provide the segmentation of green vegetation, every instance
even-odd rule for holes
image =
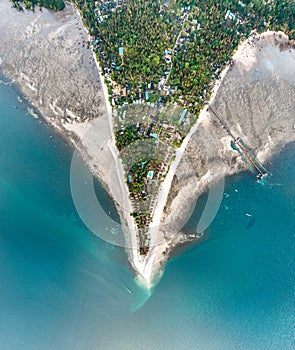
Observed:
[[[94,48],[109,80],[109,85],[121,89],[128,89],[123,93],[112,93],[117,105],[145,98],[151,102],[156,102],[159,96],[165,95],[168,103],[176,101],[179,105],[186,106],[193,113],[197,115],[210,96],[212,84],[219,76],[220,71],[230,60],[233,53],[240,41],[248,36],[253,29],[261,32],[268,29],[285,31],[291,39],[295,39],[295,2],[291,0],[246,0],[242,1],[230,0],[219,1],[213,0],[170,0],[169,4],[165,6],[166,1],[142,0],[122,0],[123,6],[117,6],[117,1],[103,1],[99,3],[92,0],[72,0],[80,9],[86,24],[94,38]],[[169,91],[171,85],[178,88],[173,91]],[[119,55],[119,48],[123,48],[124,54]],[[225,18],[229,10],[230,16]],[[159,83],[163,80],[163,86]],[[149,96],[145,95],[148,90]]]
[[[210,96],[213,81],[217,79],[221,70],[230,60],[234,50],[242,39],[248,36],[253,29],[262,32],[268,29],[285,31],[291,39],[295,39],[295,0],[245,0],[241,1],[231,0],[172,0],[168,1],[140,0],[102,1],[88,0],[71,0],[81,11],[85,23],[93,37],[93,45],[107,77],[106,81],[117,106],[126,102],[130,103],[141,98],[154,102],[162,95],[167,95],[167,102],[176,102],[180,105],[185,106],[196,116]],[[36,4],[52,9],[61,10],[65,7],[63,0],[11,0],[19,10],[22,6],[33,10]],[[114,92],[114,87],[118,87],[119,93]],[[119,54],[119,48],[123,48],[123,54]],[[170,86],[178,87],[170,92]],[[228,10],[231,16],[226,17]]]
[[[117,131],[116,134],[116,144],[119,151],[121,151],[121,150],[134,142],[139,139],[138,133],[138,129],[137,127],[132,125],[128,125],[127,127],[122,130]]]
[[[132,165],[129,171],[129,176],[130,180],[127,182],[131,196],[135,197],[135,195],[139,193],[141,195],[141,199],[146,200],[146,198],[147,192],[145,192],[146,188],[146,183],[147,175],[150,170],[155,172],[160,162],[161,161],[157,159],[145,158]]]
[[[40,7],[44,7],[55,10],[63,10],[65,6],[65,4],[63,0],[16,0],[12,0],[14,7],[15,7],[19,10],[23,10],[23,6],[24,7],[33,11],[34,11],[35,7],[35,5],[39,5]]]
[[[137,84],[143,83],[147,84],[158,81],[160,75],[167,70],[166,64],[162,57],[167,46],[172,44],[173,38],[172,31],[173,25],[159,15],[160,6],[158,1],[136,0],[128,0],[125,9],[121,11],[116,11],[110,14],[107,20],[102,22],[99,27],[99,32],[101,40],[101,48],[105,55],[104,61],[106,65],[111,66],[113,62],[121,66],[120,71],[114,71],[113,80],[119,85],[124,86],[128,81],[133,87]],[[120,46],[124,47],[124,57],[120,58],[118,52]],[[130,96],[135,98],[135,89],[131,89]]]
[[[114,108],[114,127],[117,147],[120,152],[125,172],[133,209],[132,215],[137,225],[140,250],[140,254],[145,255],[149,248],[149,238],[148,228],[154,214],[159,186],[165,177],[175,154],[175,149],[180,146],[184,138],[196,120],[199,113],[210,97],[212,89],[222,70],[228,64],[232,65],[231,58],[239,43],[250,35],[253,30],[259,33],[269,30],[281,30],[288,34],[290,39],[295,39],[295,0],[289,0],[108,0],[71,0],[80,11],[91,36],[91,45],[101,64],[110,96],[110,103],[119,108]],[[17,9],[22,9],[22,5],[32,10],[36,4],[60,11],[65,6],[62,0],[12,0]]]
[[[188,20],[183,29],[182,38],[185,38],[180,50],[175,54],[169,84],[179,86],[178,90],[173,97],[176,99],[182,96],[186,103],[195,114],[200,111],[204,102],[210,98],[210,83],[219,76],[222,67],[229,62],[233,52],[243,38],[248,37],[251,31],[255,28],[258,32],[262,32],[268,29],[279,30],[283,30],[292,37],[295,38],[295,2],[291,1],[269,1],[262,6],[264,1],[260,0],[252,1],[220,1],[209,0],[205,1],[195,1],[188,16]],[[225,16],[228,9],[236,17],[232,19],[228,18],[225,21]],[[196,20],[199,24],[192,26],[190,20]]]
[[[136,223],[139,228],[144,228],[144,227],[147,223],[148,213],[146,212],[134,212],[130,214],[133,218],[134,217]]]
[[[168,1],[140,0],[102,1],[88,0],[71,0],[82,12],[83,19],[93,38],[93,47],[104,69],[109,92],[118,106],[126,102],[131,103],[135,100],[144,99],[156,103],[160,96],[165,94],[166,102],[175,102],[197,115],[210,96],[213,82],[218,78],[223,67],[228,64],[234,51],[241,40],[247,37],[253,29],[262,32],[268,29],[285,31],[291,39],[295,39],[295,0],[225,0],[221,1],[211,0],[172,0]],[[20,9],[24,6],[33,10],[36,4],[56,10],[64,9],[64,0],[12,0],[15,6]],[[119,48],[123,49],[123,54],[119,54]],[[226,17],[229,10],[230,16]],[[171,86],[177,88],[171,90]]]

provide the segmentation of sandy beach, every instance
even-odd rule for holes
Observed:
[[[176,245],[182,244],[190,240],[203,240],[203,232],[184,233],[183,229],[192,214],[197,199],[208,189],[215,185],[212,195],[213,201],[206,209],[203,220],[206,224],[204,228],[214,219],[222,199],[224,178],[248,169],[248,165],[237,152],[232,149],[231,144],[232,140],[208,109],[210,105],[222,116],[224,121],[236,137],[240,137],[262,164],[266,162],[286,144],[295,141],[294,114],[295,86],[295,51],[287,45],[288,37],[283,33],[276,33],[268,31],[260,35],[255,33],[245,41],[240,44],[233,57],[234,64],[231,69],[228,65],[222,72],[220,80],[216,82],[208,105],[203,108],[196,123],[192,128],[179,149],[159,192],[160,201],[155,211],[154,219],[150,229],[152,240],[152,248],[146,260],[154,262],[148,264],[148,272],[151,280],[164,266],[165,262]],[[253,182],[257,174],[253,173]]]
[[[246,145],[263,165],[280,151],[285,144],[295,141],[295,131],[294,126],[295,116],[294,112],[295,90],[295,51],[285,44],[289,41],[283,33],[267,32],[261,35],[257,35],[243,42],[233,57],[234,67],[227,72],[211,105],[218,113],[234,135],[241,138]],[[189,141],[183,157],[176,171],[161,221],[160,233],[164,236],[171,246],[179,241],[186,240],[187,236],[183,235],[182,229],[189,218],[198,197],[206,190],[228,176],[249,168],[237,151],[231,147],[231,139],[211,112],[204,110],[205,114]],[[253,182],[257,173],[253,172]],[[266,170],[271,173],[271,166]]]
[[[19,12],[13,8],[11,1],[5,0],[0,2],[0,30],[3,34],[0,49],[0,70],[17,84],[33,106],[40,111],[46,121],[50,124],[70,142],[79,148],[85,159],[102,180],[107,179],[109,164],[112,158],[111,150],[105,149],[100,153],[100,162],[95,165],[93,161],[98,152],[112,136],[108,114],[108,109],[100,77],[91,48],[87,46],[88,34],[81,22],[78,12],[69,4],[63,12],[55,12],[44,9],[40,12],[37,8],[35,13],[29,11]],[[87,139],[82,136],[88,131]],[[95,128],[99,123],[99,133]]]
[[[192,239],[183,232],[183,228],[193,210],[197,198],[206,190],[226,176],[245,170],[247,166],[240,156],[231,146],[231,140],[206,106],[180,148],[159,191],[159,200],[150,230],[151,248],[145,260],[140,257],[137,248],[136,227],[131,216],[132,208],[121,162],[115,143],[112,127],[112,110],[100,68],[88,43],[89,35],[82,23],[79,13],[69,4],[63,12],[57,13],[48,10],[19,13],[8,0],[0,2],[0,32],[4,33],[0,47],[0,71],[14,81],[32,104],[50,124],[79,150],[95,176],[104,184],[117,206],[125,231],[127,251],[131,265],[147,287],[152,287],[154,277],[160,273],[174,245]],[[266,162],[287,143],[295,141],[294,122],[295,78],[295,52],[287,44],[287,39],[283,33],[268,32],[261,35],[255,35],[240,45],[233,58],[234,66],[223,71],[222,78],[215,85],[210,104],[221,116],[236,137],[240,137],[262,163]],[[196,239],[202,236],[198,233]]]
[[[90,39],[89,34],[83,25],[80,14],[75,8],[68,4],[64,11],[58,13],[44,9],[40,13],[37,9],[34,13],[30,11],[19,12],[13,8],[11,2],[7,0],[0,3],[0,33],[5,33],[0,48],[0,71],[12,80],[19,88],[32,105],[39,111],[47,122],[79,151],[94,175],[103,183],[116,205],[120,215],[126,240],[125,244],[131,265],[142,278],[143,283],[148,279],[148,275],[145,271],[145,263],[138,254],[135,224],[130,214],[133,210],[131,204],[122,165],[115,142],[112,126],[112,109],[109,102],[107,89],[99,65],[91,48],[87,43]]]
[[[29,11],[19,12],[13,8],[10,1],[6,0],[0,3],[0,29],[3,34],[0,49],[0,71],[8,77],[17,85],[28,100],[42,115],[46,121],[81,153],[94,175],[99,178],[115,201],[120,202],[121,191],[112,194],[112,190],[122,186],[122,170],[119,163],[112,130],[112,111],[108,99],[108,93],[90,45],[88,45],[89,35],[82,23],[79,12],[73,7],[68,4],[63,12],[56,12],[43,9],[41,13],[37,8],[35,13]],[[112,177],[110,172],[115,161],[118,172]],[[110,179],[118,185],[110,186]]]

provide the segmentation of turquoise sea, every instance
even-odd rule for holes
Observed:
[[[273,174],[264,185],[257,183],[254,175],[246,172],[226,180],[225,195],[218,214],[206,233],[206,239],[201,243],[184,247],[168,264],[161,280],[150,294],[136,284],[123,249],[104,242],[87,230],[75,210],[70,193],[70,167],[73,150],[42,121],[28,116],[26,102],[18,102],[16,91],[9,85],[0,84],[0,350],[75,350],[141,349],[246,350],[293,350],[294,294],[295,163],[295,144],[288,145],[268,166]],[[116,216],[114,205],[97,181],[96,186],[98,196],[108,210]],[[206,200],[205,194],[199,201],[186,230],[194,230],[200,211]]]

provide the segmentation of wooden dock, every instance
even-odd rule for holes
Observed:
[[[252,168],[258,172],[257,176],[260,180],[261,179],[267,176],[268,174],[265,168],[258,160],[255,156],[253,152],[244,144],[241,138],[242,137],[236,137],[232,132],[230,129],[214,109],[210,106],[209,106],[207,110],[211,112],[216,118],[222,127],[226,132],[232,139],[235,145],[239,151],[246,161],[250,164]]]

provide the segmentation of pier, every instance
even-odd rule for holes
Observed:
[[[212,113],[216,118],[222,127],[226,132],[232,139],[235,145],[235,146],[246,161],[252,166],[253,170],[254,170],[258,171],[257,178],[261,179],[267,176],[268,174],[265,168],[264,167],[258,160],[255,156],[252,150],[247,147],[244,143],[240,137],[236,137],[215,110],[210,106],[209,106],[207,110],[208,111],[212,112]]]

